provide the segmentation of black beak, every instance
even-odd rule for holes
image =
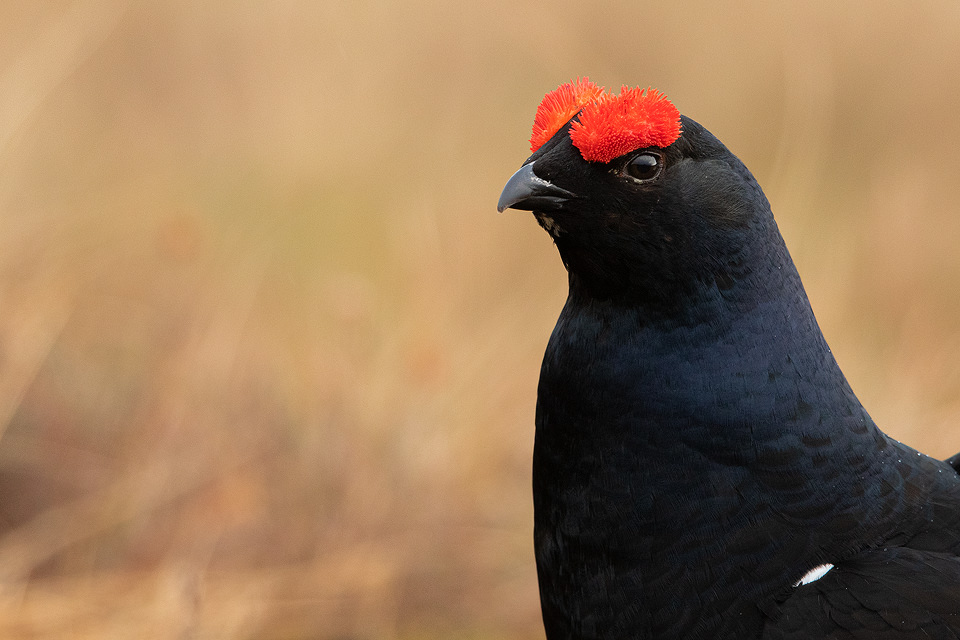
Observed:
[[[532,211],[549,211],[558,209],[569,199],[576,195],[557,186],[539,177],[533,172],[533,163],[529,163],[520,168],[509,180],[505,186],[500,197],[497,208],[500,213],[508,208]]]

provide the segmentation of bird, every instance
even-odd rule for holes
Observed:
[[[534,118],[529,156],[504,186],[497,208],[529,211],[552,238],[568,274],[568,295],[544,352],[537,391],[533,463],[534,546],[543,622],[548,640],[741,639],[859,639],[960,638],[960,454],[942,462],[883,434],[855,395],[824,338],[763,190],[746,166],[702,125],[684,115],[657,89],[622,86],[618,94],[579,76],[545,95]]]

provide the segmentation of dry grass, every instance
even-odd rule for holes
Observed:
[[[960,129],[960,20],[955,3],[751,3],[735,13],[710,3],[685,2],[680,8],[633,3],[557,4],[402,2],[75,2],[6,2],[0,8],[0,636],[6,638],[540,638],[528,480],[539,356],[564,296],[564,275],[547,236],[526,216],[493,211],[499,188],[523,157],[532,113],[543,92],[580,73],[607,85],[654,83],[741,155],[767,189],[828,337],[854,385],[881,426],[901,439],[942,457],[960,449],[959,259]]]

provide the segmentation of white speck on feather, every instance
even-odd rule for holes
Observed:
[[[560,227],[555,222],[551,217],[538,213],[537,217],[544,229],[554,237],[558,237],[561,231]]]
[[[834,564],[827,563],[815,567],[807,572],[800,580],[796,582],[793,586],[796,587],[812,583],[820,579],[827,573],[834,568]]]

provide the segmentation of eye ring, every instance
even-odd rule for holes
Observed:
[[[660,175],[663,165],[662,157],[658,154],[646,151],[635,156],[627,162],[622,171],[623,174],[631,178],[640,182],[647,182],[656,178]]]

